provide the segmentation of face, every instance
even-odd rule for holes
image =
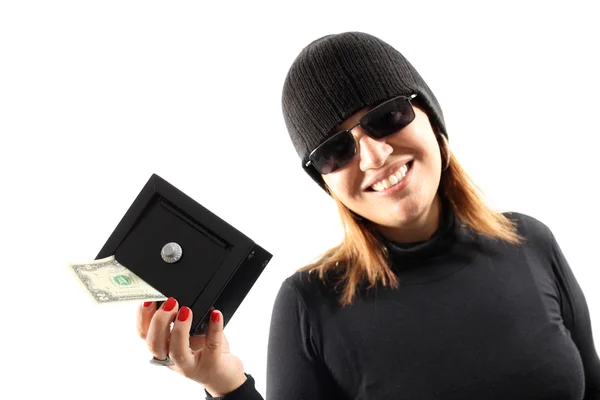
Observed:
[[[441,162],[440,149],[428,117],[425,112],[413,103],[415,118],[412,123],[401,130],[385,138],[377,140],[367,136],[360,126],[351,130],[358,144],[357,153],[349,163],[334,172],[322,176],[331,191],[351,210],[376,224],[389,237],[393,237],[392,231],[396,229],[412,229],[427,224],[426,220],[433,217],[432,207],[439,207],[437,193],[441,175]],[[374,178],[391,166],[401,166],[408,162],[410,166],[406,175],[396,186],[398,190],[390,194],[374,191],[371,187],[365,188]],[[367,107],[354,114],[337,127],[336,131],[351,128],[357,121],[372,108]]]

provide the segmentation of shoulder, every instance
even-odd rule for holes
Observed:
[[[547,246],[552,238],[552,232],[548,225],[536,217],[524,213],[513,211],[506,211],[502,213],[506,218],[515,222],[516,223],[517,233],[524,237],[527,242],[540,245]]]
[[[321,328],[324,317],[335,304],[335,300],[332,294],[328,294],[325,285],[320,282],[319,278],[315,272],[311,273],[304,271],[297,271],[282,281],[274,303],[272,318],[272,325],[279,329],[289,331],[291,327],[295,327],[305,335],[309,335],[316,338],[322,330]]]
[[[324,311],[329,308],[335,308],[338,301],[338,297],[341,292],[341,288],[337,288],[335,284],[335,278],[339,278],[338,274],[329,273],[325,280],[321,280],[317,271],[296,271],[282,282],[279,292],[278,297],[289,305],[293,304],[298,307],[315,312],[319,312]]]
[[[335,289],[334,288],[334,279],[338,278],[339,280],[340,277],[330,272],[324,280],[320,279],[318,272],[314,270],[310,271],[296,271],[286,279],[283,284],[288,286],[297,292],[298,295],[305,299],[329,297]]]

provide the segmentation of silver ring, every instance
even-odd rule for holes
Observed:
[[[150,361],[151,364],[159,366],[170,366],[174,365],[173,361],[167,355],[166,359],[162,360],[160,360],[155,357],[153,357]]]

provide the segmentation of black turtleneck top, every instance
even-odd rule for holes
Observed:
[[[457,399],[600,400],[600,362],[594,344],[588,308],[583,292],[549,228],[535,218],[519,213],[507,213],[507,217],[518,220],[518,232],[527,239],[522,245],[513,245],[476,234],[465,226],[447,208],[438,231],[427,241],[408,246],[382,239],[390,252],[390,264],[399,277],[400,285],[397,289],[379,287],[375,294],[364,293],[352,306],[341,308],[333,288],[320,282],[314,274],[296,272],[282,283],[273,307],[267,357],[267,400],[313,400]],[[248,375],[247,382],[223,398],[227,400],[257,400],[263,398],[255,389],[253,377]]]

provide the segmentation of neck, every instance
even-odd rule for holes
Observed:
[[[436,194],[431,206],[423,213],[413,220],[399,227],[378,226],[379,232],[386,238],[391,241],[399,243],[411,243],[425,241],[431,238],[438,229],[440,225],[442,206],[440,196]]]

